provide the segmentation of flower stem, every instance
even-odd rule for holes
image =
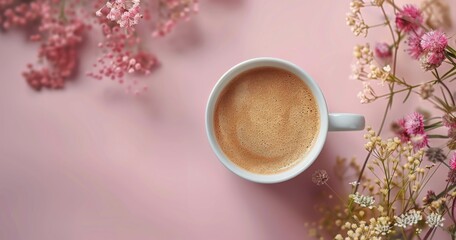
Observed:
[[[437,134],[429,134],[428,137],[431,138],[435,138],[446,139],[450,138],[448,136]]]
[[[359,174],[357,182],[361,182],[367,163],[372,153],[374,148],[372,148],[368,153],[365,159]],[[385,121],[389,111],[389,104],[388,104],[385,109],[380,127],[378,133],[379,134],[380,134],[382,130],[385,123]],[[358,189],[359,185],[356,185],[353,191],[353,193],[356,193]]]
[[[343,200],[331,186],[327,183],[324,184],[335,194],[335,195],[342,203],[343,201]]]

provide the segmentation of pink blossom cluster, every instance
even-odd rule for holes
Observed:
[[[431,70],[436,68],[440,66],[445,59],[445,49],[448,44],[448,39],[444,33],[438,30],[430,31],[425,33],[421,30],[417,30],[414,34],[409,35],[408,42],[409,47],[407,50],[411,57],[415,59],[419,59],[424,70]]]
[[[4,8],[13,4],[14,0],[0,0],[0,9]]]
[[[95,14],[99,17],[98,22],[101,27],[103,35],[103,41],[98,44],[103,53],[94,66],[96,70],[87,73],[89,76],[99,80],[107,78],[117,82],[125,86],[128,92],[138,94],[147,90],[147,87],[141,85],[137,80],[129,81],[127,75],[136,73],[148,75],[158,64],[158,62],[154,55],[146,51],[140,46],[143,41],[137,27],[138,20],[144,16],[145,20],[151,21],[154,26],[152,36],[163,36],[169,33],[175,26],[180,19],[189,19],[191,13],[197,11],[197,2],[194,0],[158,0],[158,8],[155,15],[152,13],[150,8],[141,13],[140,0],[110,0],[101,7]]]
[[[15,27],[26,27],[31,34],[30,40],[41,43],[39,48],[38,55],[40,66],[35,66],[29,63],[22,75],[31,87],[38,90],[42,88],[62,88],[66,80],[74,73],[77,66],[78,52],[78,48],[83,39],[83,34],[85,31],[85,23],[79,19],[69,5],[68,10],[63,10],[57,7],[60,1],[54,0],[49,1],[39,0],[22,2],[18,1],[1,0],[0,5],[1,27],[5,30]]]
[[[30,64],[27,69],[23,74],[29,85],[36,89],[40,89],[44,87],[49,88],[62,88],[66,79],[67,79],[74,73],[77,66],[78,56],[78,47],[83,40],[83,36],[85,29],[85,25],[80,19],[75,19],[66,23],[56,20],[44,23],[39,29],[43,36],[35,35],[37,40],[42,38],[42,43],[39,50],[39,58],[44,60],[47,64],[40,69],[36,69]]]
[[[428,71],[439,67],[445,58],[445,49],[448,43],[448,39],[444,33],[438,30],[425,32],[422,27],[423,21],[423,17],[421,12],[415,5],[405,5],[401,11],[396,14],[396,26],[398,30],[402,31],[408,35],[408,44],[409,48],[407,50],[412,58],[420,60],[422,68]]]
[[[141,11],[140,4],[140,0],[117,0],[113,1],[109,1],[100,9],[95,13],[99,17],[104,16],[111,21],[115,22],[122,28],[128,28],[132,27],[137,24],[139,20],[143,17],[140,11]]]
[[[431,31],[426,33],[421,37],[420,46],[423,51],[421,55],[420,59],[422,66],[425,70],[431,70],[436,68],[440,66],[445,59],[445,49],[448,44],[448,40],[445,34],[446,33],[437,30]]]
[[[448,128],[448,132],[447,134],[449,138],[454,139],[456,140],[456,117],[452,114],[446,114],[446,115],[442,117],[442,122],[444,126]]]
[[[163,36],[171,32],[179,21],[183,20],[188,21],[192,13],[197,13],[199,9],[197,0],[160,0],[159,3],[158,15],[156,20],[155,29],[152,34],[155,37]]]
[[[18,4],[14,1],[10,0],[0,0],[0,24],[1,28],[7,30],[13,27],[23,27],[35,21],[41,17],[41,11],[43,3],[41,1],[23,2]]]
[[[180,20],[188,20],[191,14],[197,12],[198,6],[196,0],[159,0],[155,1],[127,0],[98,0],[90,2],[75,0],[31,0],[27,1],[9,0],[0,0],[0,29],[7,30],[14,27],[27,29],[31,41],[40,43],[40,47],[38,52],[39,64],[28,64],[26,69],[22,74],[30,86],[35,89],[50,88],[55,89],[62,88],[67,80],[75,74],[77,68],[80,48],[86,36],[85,32],[95,24],[95,28],[101,30],[103,39],[98,45],[102,53],[95,64],[93,70],[87,74],[96,79],[109,78],[124,85],[129,92],[138,93],[145,91],[147,87],[143,86],[136,80],[128,80],[127,75],[133,74],[148,75],[158,63],[156,57],[142,46],[144,34],[140,32],[147,28],[137,29],[140,19],[148,20],[154,36],[163,36],[170,32]],[[86,9],[87,5],[91,7],[88,15]],[[153,9],[154,3],[157,3],[157,8]]]
[[[118,25],[112,27],[106,23],[102,23],[102,30],[104,37],[104,41],[99,43],[99,48],[103,51],[102,55],[94,66],[97,71],[87,73],[87,75],[99,80],[107,78],[126,86],[127,91],[138,94],[147,90],[147,87],[143,86],[138,86],[138,81],[134,81],[126,82],[126,74],[138,73],[148,75],[157,64],[156,57],[147,52],[139,50],[135,50],[136,45],[142,40],[133,33],[122,31]]]
[[[416,150],[420,149],[424,147],[428,144],[428,137],[424,130],[424,122],[423,117],[420,113],[414,112],[399,120],[398,121],[399,128],[396,130],[396,134],[398,135],[402,142],[406,143],[410,141]]]

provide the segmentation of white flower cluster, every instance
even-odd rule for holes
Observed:
[[[353,198],[354,202],[358,204],[363,207],[368,207],[366,208],[372,209],[375,201],[373,197],[371,196],[366,196],[362,195],[357,192],[356,193],[355,195],[351,195],[351,198]]]
[[[374,230],[375,232],[378,236],[384,236],[390,233],[391,233],[391,222],[389,221],[389,217],[379,217],[376,222]]]
[[[420,211],[415,211],[417,210],[413,209],[404,214],[402,214],[398,217],[396,216],[394,217],[396,222],[395,223],[394,225],[401,228],[405,228],[416,224],[421,220],[422,220],[422,216]]]
[[[361,0],[352,0],[350,3],[350,13],[347,13],[346,20],[346,24],[351,27],[352,32],[357,36],[361,35],[367,36],[368,27],[364,21],[362,17],[360,9],[364,7],[364,2]]]
[[[426,224],[427,222],[428,226],[432,228],[440,226],[441,227],[443,227],[443,221],[445,220],[442,216],[441,214],[435,213],[434,212],[427,216]]]
[[[372,102],[378,98],[374,90],[370,84],[366,82],[363,82],[363,90],[358,93],[357,96],[360,100],[360,103],[364,104]]]

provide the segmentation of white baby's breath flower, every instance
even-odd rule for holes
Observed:
[[[385,66],[382,68],[379,67],[374,64],[371,64],[370,67],[370,71],[367,76],[370,79],[377,80],[381,80],[381,81],[382,86],[387,79],[388,79],[391,68],[389,65]]]
[[[382,235],[384,236],[390,233],[391,231],[391,222],[389,221],[389,217],[381,217],[377,219],[375,226],[375,233],[378,235]]]
[[[363,104],[372,102],[377,99],[377,96],[374,90],[369,83],[365,82],[363,82],[363,90],[358,93],[357,97],[361,100],[359,101]]]
[[[365,65],[367,66],[371,64],[371,63],[374,59],[374,54],[372,50],[371,49],[369,44],[363,44],[361,45],[355,45],[353,50],[353,54],[354,56],[360,64]]]
[[[398,227],[404,228],[414,225],[418,223],[418,221],[422,220],[422,216],[420,211],[415,211],[417,210],[413,209],[404,214],[402,214],[398,217],[396,216],[394,217],[396,222],[394,225]]]
[[[361,0],[352,0],[350,3],[350,9],[352,13],[359,13],[361,8],[364,7],[364,2]]]
[[[353,198],[354,202],[358,204],[363,207],[368,207],[366,208],[372,209],[375,201],[373,197],[371,196],[366,196],[362,195],[357,192],[355,193],[357,194],[350,196]]]
[[[443,222],[445,219],[441,216],[443,215],[434,212],[427,216],[426,222],[428,225],[428,226],[432,228],[440,226],[441,227],[443,227]]]
[[[363,65],[358,64],[354,64],[351,66],[352,70],[352,74],[350,75],[350,79],[357,80],[363,80],[364,74],[365,76],[364,69]]]
[[[350,185],[354,187],[355,187],[360,184],[358,181],[352,181],[354,182],[349,182],[349,186]]]
[[[387,65],[382,68],[383,70],[384,71],[388,73],[392,72],[391,71],[391,66],[389,65]]]
[[[359,12],[353,12],[347,13],[346,18],[346,24],[351,27],[351,31],[353,32],[355,36],[358,36],[362,34],[363,36],[367,36],[369,26],[368,28],[368,26],[365,22],[361,15],[362,14],[358,11]]]

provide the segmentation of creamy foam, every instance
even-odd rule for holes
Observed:
[[[239,75],[228,85],[220,96],[216,105],[214,119],[215,132],[217,141],[228,158],[237,165],[251,172],[262,174],[275,174],[286,170],[297,164],[313,145],[319,131],[320,119],[318,108],[315,98],[305,83],[297,76],[285,70],[271,67],[260,67],[245,72]]]

